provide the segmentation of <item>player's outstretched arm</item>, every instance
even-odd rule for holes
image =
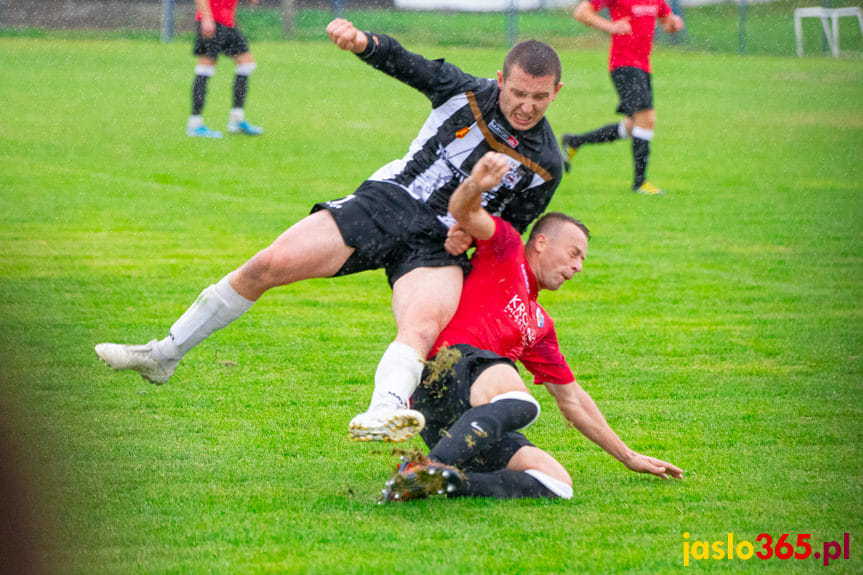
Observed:
[[[366,34],[358,29],[348,20],[340,18],[336,18],[329,23],[326,29],[329,36],[333,43],[337,45],[341,50],[350,51],[357,54],[361,53],[366,49],[368,41]]]
[[[683,474],[682,470],[670,463],[660,460],[656,458],[638,453],[634,453],[628,462],[623,462],[630,470],[641,473],[649,473],[667,480],[670,476],[680,480]]]
[[[671,477],[682,478],[682,470],[672,464],[635,452],[626,445],[609,426],[595,403],[583,388],[574,381],[565,385],[546,383],[546,387],[554,397],[560,410],[566,419],[571,423],[583,434],[625,465],[630,470],[642,473],[650,473],[664,479]]]
[[[469,177],[464,180],[456,189],[450,199],[448,208],[451,215],[455,218],[461,229],[475,239],[484,240],[491,238],[494,233],[495,225],[493,218],[482,206],[482,194],[500,184],[503,177],[509,169],[509,161],[505,156],[496,152],[486,152],[474,166]]]
[[[598,14],[589,1],[584,0],[574,8],[573,15],[574,19],[587,26],[607,33],[611,35],[628,35],[632,33],[630,22],[628,17],[618,20],[610,20]]]

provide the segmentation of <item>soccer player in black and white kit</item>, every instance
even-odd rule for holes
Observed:
[[[203,291],[193,305],[172,326],[167,337],[144,345],[98,344],[95,351],[113,369],[133,369],[153,383],[167,382],[183,355],[215,331],[238,319],[266,290],[309,278],[330,277],[384,268],[393,291],[392,303],[398,335],[386,350],[375,373],[375,387],[368,410],[354,417],[349,426],[354,439],[401,441],[422,430],[423,415],[409,408],[409,398],[419,383],[426,354],[457,308],[468,261],[464,254],[473,239],[457,227],[448,212],[449,197],[483,155],[492,150],[505,155],[509,166],[501,184],[483,194],[483,203],[488,212],[501,217],[521,232],[544,211],[562,177],[562,158],[544,113],[561,89],[561,62],[552,47],[531,39],[511,49],[495,79],[484,79],[467,74],[445,60],[430,60],[410,52],[390,36],[360,31],[349,20],[335,19],[326,28],[331,39],[340,49],[356,53],[363,61],[422,92],[434,108],[405,156],[379,169],[353,193],[341,199],[315,205],[310,215],[295,224],[249,261]]]

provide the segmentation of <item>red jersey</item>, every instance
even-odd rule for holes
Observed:
[[[215,22],[228,27],[235,27],[235,11],[238,0],[208,0],[209,5]],[[200,11],[195,14],[198,21],[202,20],[202,14]]]
[[[468,344],[520,362],[534,375],[534,383],[570,384],[575,379],[560,349],[551,318],[537,302],[537,281],[526,259],[524,246],[520,234],[508,223],[495,217],[495,233],[489,240],[477,241],[477,248],[471,259],[472,270],[466,278],[459,306],[452,320],[439,336],[433,347],[429,358],[445,345]]]
[[[608,7],[612,21],[620,20],[628,17],[632,31],[632,35],[612,35],[609,60],[609,70],[627,66],[637,67],[651,74],[650,56],[657,18],[665,17],[672,12],[665,0],[589,0],[595,11]]]

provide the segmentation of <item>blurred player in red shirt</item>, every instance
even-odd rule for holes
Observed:
[[[562,142],[570,162],[579,148],[586,144],[603,143],[632,137],[633,143],[634,175],[633,191],[650,195],[663,194],[661,190],[646,180],[646,172],[656,117],[653,105],[652,72],[650,61],[656,22],[670,35],[684,29],[684,21],[672,12],[665,0],[584,0],[574,10],[574,18],[583,24],[611,35],[609,70],[620,101],[617,112],[625,115],[625,120],[582,134],[564,134]],[[604,8],[608,8],[611,20],[597,13]]]
[[[208,128],[203,122],[202,113],[206,98],[208,80],[214,73],[219,53],[232,57],[235,63],[235,76],[233,86],[233,102],[227,127],[228,132],[256,136],[263,133],[263,128],[251,124],[245,120],[244,108],[248,87],[249,77],[257,66],[250,51],[247,40],[236,26],[235,15],[237,0],[195,0],[197,10],[196,17],[197,23],[193,52],[198,58],[195,68],[195,76],[192,93],[192,109],[187,124],[187,135],[192,137],[221,138],[223,133]],[[257,4],[259,0],[249,0],[253,4]]]

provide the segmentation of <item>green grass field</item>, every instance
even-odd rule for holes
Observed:
[[[351,443],[346,424],[369,400],[373,367],[394,333],[385,278],[378,272],[296,285],[267,294],[247,315],[191,352],[168,385],[152,387],[133,374],[111,372],[98,362],[92,347],[100,341],[142,342],[161,336],[203,288],[246,260],[320,200],[344,196],[381,164],[403,154],[429,110],[425,98],[324,43],[258,43],[247,116],[267,129],[264,137],[201,141],[184,137],[193,62],[185,42],[0,37],[0,435],[19,452],[17,502],[30,513],[32,537],[14,549],[28,551],[51,573],[666,573],[683,571],[684,542],[740,540],[810,534],[814,552],[850,533],[850,559],[834,560],[828,572],[862,572],[863,502],[863,68],[859,61],[711,55],[662,48],[655,56],[657,127],[649,176],[669,193],[656,199],[630,194],[630,150],[624,143],[584,149],[551,205],[585,220],[594,234],[584,272],[558,292],[543,296],[577,376],[621,436],[633,447],[684,467],[685,480],[671,483],[632,474],[566,425],[544,389],[533,390],[545,410],[527,435],[566,465],[574,480],[575,498],[556,502],[433,499],[392,506],[375,506],[377,494],[397,462],[389,447]],[[562,51],[565,87],[548,114],[557,132],[586,130],[614,120],[615,101],[602,48]],[[694,560],[690,570],[702,572],[827,572],[819,560]],[[505,50],[423,46],[404,39],[408,47],[479,74],[494,75]],[[212,127],[225,128],[232,68],[223,64],[212,81],[205,117]]]
[[[360,22],[370,29],[383,30],[402,38],[410,38],[415,44],[448,47],[481,47],[495,49],[507,46],[511,32],[516,32],[517,39],[540,38],[562,49],[577,50],[607,46],[607,35],[574,22],[571,8],[521,11],[513,21],[504,13],[429,12],[421,11],[357,9],[348,2],[344,13],[345,17]],[[820,3],[812,0],[773,0],[768,3],[749,3],[743,13],[735,2],[727,1],[718,4],[685,8],[686,32],[673,37],[658,33],[658,42],[678,44],[686,49],[716,53],[739,53],[742,34],[745,54],[784,56],[795,56],[794,9]],[[241,1],[237,15],[239,26],[252,42],[283,41],[285,37],[281,8],[253,6]],[[43,37],[81,39],[160,39],[160,31],[135,29],[106,30],[102,29],[58,31],[0,28],[0,37]],[[333,10],[301,9],[296,11],[294,39],[302,41],[328,41],[324,28],[333,16]],[[856,19],[844,17],[838,20],[842,59],[859,60],[863,54],[863,39]],[[831,56],[824,43],[821,25],[817,19],[803,19],[804,52],[807,58]],[[177,28],[175,41],[191,43],[193,32]],[[849,5],[854,3],[823,0],[822,5]]]

